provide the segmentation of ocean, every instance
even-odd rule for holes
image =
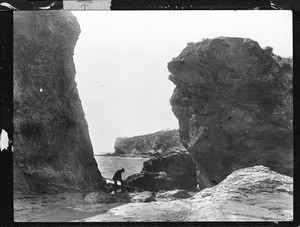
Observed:
[[[111,180],[116,170],[122,168],[122,166],[125,170],[125,171],[122,175],[122,179],[124,180],[130,175],[141,172],[143,167],[143,162],[144,162],[150,158],[140,158],[124,157],[120,157],[100,156],[94,156],[98,165],[98,167],[103,177]]]

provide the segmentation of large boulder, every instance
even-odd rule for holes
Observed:
[[[144,166],[141,173],[135,174],[130,176],[126,179],[125,184],[131,186],[141,188],[145,190],[156,191],[162,190],[183,189],[195,189],[197,185],[196,165],[195,165],[190,154],[188,154],[186,150],[179,147],[174,147],[168,150],[167,149],[167,154],[154,157],[144,162]]]
[[[128,185],[135,187],[138,187],[148,191],[152,191],[169,190],[177,188],[175,182],[167,173],[163,172],[147,172],[143,171],[140,173],[131,175],[125,180],[125,184]]]
[[[292,176],[293,172],[292,113],[292,68],[291,59],[283,58],[272,53],[272,48],[262,49],[257,42],[249,39],[239,38],[222,37],[213,39],[206,39],[198,43],[190,43],[181,53],[168,64],[168,69],[172,74],[168,77],[176,86],[170,102],[174,113],[179,121],[181,142],[192,156],[197,168],[197,178],[201,188],[209,187],[219,182],[236,169],[256,165],[264,165],[280,173]]]
[[[214,221],[293,221],[293,180],[291,177],[271,171],[270,168],[262,166],[255,166],[237,170],[232,173],[224,180],[216,186],[209,188],[203,190],[194,196],[195,208],[194,206],[195,211],[190,218],[193,221],[204,219]]]
[[[167,173],[169,177],[173,179],[175,184],[176,188],[183,189],[192,189],[196,188],[197,184],[196,166],[192,159],[191,155],[181,150],[174,149],[164,156],[159,156],[148,160],[144,162],[144,166],[142,170],[148,172],[163,172]]]
[[[61,190],[91,191],[104,189],[106,182],[97,168],[97,164],[93,156],[93,148],[90,140],[87,123],[85,119],[75,80],[75,68],[73,60],[74,48],[80,32],[79,24],[71,13],[66,11],[20,11],[14,13],[14,110],[13,114],[14,128],[14,190],[22,192],[41,192],[46,193]]]

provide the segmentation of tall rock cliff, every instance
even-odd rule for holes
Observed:
[[[74,48],[80,32],[80,28],[76,19],[70,12],[60,11],[27,12],[23,11],[14,13],[14,187],[15,191],[51,192],[61,190],[76,190],[85,191],[104,188],[106,182],[97,168],[97,164],[93,156],[93,150],[89,136],[88,127],[78,94],[75,79],[75,67],[73,61]]]
[[[213,186],[212,182],[219,182],[232,172],[240,168],[257,165],[264,165],[277,172],[291,176],[293,171],[292,166],[293,161],[292,144],[292,68],[291,59],[287,59],[274,55],[271,48],[262,49],[257,42],[249,39],[239,38],[220,37],[215,39],[206,39],[198,43],[189,43],[178,57],[169,62],[168,69],[172,74],[168,77],[176,86],[170,102],[175,115],[179,120],[181,141],[193,157],[197,167],[197,178],[201,188]]]

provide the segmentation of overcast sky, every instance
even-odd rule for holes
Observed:
[[[89,131],[95,154],[114,152],[114,144],[116,137],[126,136],[127,137],[150,133],[169,128],[171,129],[178,128],[178,122],[171,110],[169,100],[175,87],[168,79],[167,63],[174,57],[178,56],[188,42],[198,42],[205,38],[213,38],[221,36],[226,36],[250,38],[259,42],[261,47],[270,46],[274,48],[274,53],[285,57],[292,56],[292,13],[288,11],[112,11],[73,11],[81,27],[81,32],[75,48],[74,58],[76,70],[75,77],[86,118],[89,126]]]

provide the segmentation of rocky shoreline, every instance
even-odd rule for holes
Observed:
[[[150,222],[157,221],[161,222],[174,221],[178,222],[193,221],[267,221],[276,222],[293,220],[293,182],[292,178],[275,172],[264,166],[255,166],[238,170],[229,175],[225,180],[213,187],[202,190],[199,192],[190,192],[182,190],[177,190],[153,192],[148,191],[140,192],[118,192],[116,196],[109,195],[100,191],[83,194],[79,192],[42,195],[38,195],[26,196],[16,195],[14,200],[15,214],[15,222],[63,222],[67,221],[84,222]]]

